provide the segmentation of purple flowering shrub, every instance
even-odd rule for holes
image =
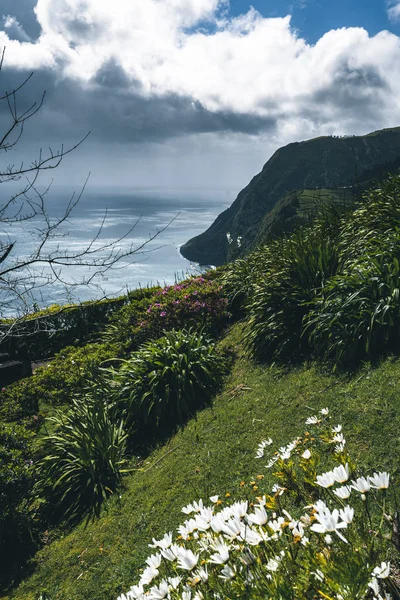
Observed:
[[[140,338],[153,338],[158,337],[166,330],[194,327],[198,329],[202,328],[212,335],[218,334],[228,321],[230,314],[228,310],[228,300],[223,296],[222,287],[219,282],[208,277],[198,276],[177,284],[167,286],[155,292],[144,312],[136,322],[134,326],[134,333]]]

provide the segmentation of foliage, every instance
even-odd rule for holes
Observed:
[[[353,375],[336,374],[305,365],[288,370],[254,363],[244,354],[241,341],[243,324],[232,326],[223,344],[234,349],[237,357],[222,393],[215,398],[212,407],[202,410],[164,444],[152,449],[133,473],[124,477],[124,488],[121,497],[114,495],[99,519],[87,524],[83,522],[57,539],[50,533],[51,542],[35,556],[35,568],[9,596],[15,600],[36,600],[40,592],[45,592],[54,600],[109,600],[126,591],[139,577],[149,552],[148,544],[154,538],[162,538],[165,531],[171,531],[182,522],[181,507],[196,500],[218,494],[224,506],[230,503],[230,499],[251,500],[263,489],[270,490],[274,482],[271,471],[262,467],[268,462],[255,458],[254,447],[266,434],[276,440],[292,440],[299,434],[299,425],[312,413],[330,405],[332,414],[339,415],[346,433],[347,444],[355,461],[370,475],[375,470],[388,470],[398,479],[398,457],[400,453],[400,360],[384,360],[376,369],[366,365]],[[260,488],[254,494],[253,485]]]
[[[349,202],[354,191],[357,196],[359,190],[397,170],[400,164],[399,147],[399,128],[381,130],[365,136],[342,138],[325,136],[299,143],[290,144],[277,150],[262,169],[238,195],[231,207],[220,214],[207,230],[184,244],[181,248],[182,254],[190,260],[204,264],[221,265],[237,257],[238,249],[227,242],[227,231],[234,240],[241,236],[243,241],[240,250],[242,256],[253,250],[258,243],[271,238],[271,234],[289,233],[297,223],[302,203],[311,197],[316,200],[329,194],[338,205]],[[303,198],[304,192],[308,198]]]
[[[323,289],[327,280],[341,269],[341,259],[336,240],[336,233],[331,229],[329,221],[318,227],[302,229],[286,239],[278,240],[273,243],[274,260],[269,263],[266,271],[254,286],[253,293],[248,302],[248,327],[245,338],[247,345],[257,359],[284,359],[302,356],[308,351],[307,340],[302,337],[303,320],[308,310],[309,304]]]
[[[271,242],[270,244],[262,245],[245,257],[238,259],[222,268],[221,281],[224,295],[228,298],[229,304],[229,308],[236,318],[243,317],[246,313],[245,309],[247,303],[252,296],[256,285],[262,282],[264,275],[270,271],[273,267],[275,260],[280,248],[280,242]]]
[[[0,585],[4,584],[15,575],[18,566],[26,557],[32,549],[31,539],[32,521],[28,500],[32,487],[33,480],[32,473],[32,456],[31,443],[33,434],[20,425],[0,423],[0,558],[2,565],[0,572]]]
[[[235,315],[247,317],[248,325],[245,337],[247,347],[255,358],[262,360],[320,359],[332,361],[334,366],[354,367],[363,359],[375,359],[385,353],[398,352],[398,333],[400,325],[400,279],[399,275],[400,247],[400,177],[396,176],[365,192],[361,203],[351,211],[342,210],[336,205],[325,205],[312,224],[297,231],[286,238],[277,239],[262,246],[245,258],[237,260],[225,268],[222,277],[224,292],[228,297]]]
[[[38,466],[38,480],[36,486],[36,493],[44,496],[58,518],[72,519],[89,510],[98,516],[101,503],[114,492],[121,479],[121,473],[125,460],[127,435],[124,429],[124,420],[115,417],[115,411],[103,399],[87,397],[79,400],[74,399],[68,413],[61,411],[49,418],[55,431],[44,439],[44,457]]]
[[[363,600],[373,594],[375,598],[400,598],[400,589],[396,584],[396,571],[391,564],[391,557],[397,565],[400,558],[400,548],[393,495],[388,494],[390,475],[384,471],[364,477],[347,451],[341,425],[331,427],[328,422],[328,409],[322,409],[319,414],[308,418],[306,432],[270,455],[267,469],[274,469],[276,482],[271,491],[262,486],[263,475],[258,477],[259,485],[253,485],[257,498],[223,504],[218,495],[210,497],[212,505],[205,505],[201,499],[181,509],[189,517],[178,528],[175,540],[171,531],[149,545],[156,550],[146,561],[146,565],[137,584],[126,594],[119,595],[118,600],[133,598],[141,600],[166,597],[198,600],[223,597],[284,600],[303,600],[307,598],[323,598],[347,600]],[[263,458],[267,448],[274,442],[270,438],[259,443],[257,458]],[[321,468],[328,467],[329,471],[321,474]]]
[[[223,296],[221,286],[217,278],[216,280],[211,273],[204,276],[194,277],[182,282],[156,290],[150,298],[123,308],[113,319],[110,340],[125,341],[127,347],[131,349],[137,348],[142,342],[160,337],[165,330],[193,327],[206,330],[213,335],[217,335],[227,323],[229,318],[227,307],[227,300]]]
[[[400,325],[400,280],[399,271],[400,249],[400,177],[392,177],[377,188],[369,191],[365,194],[363,203],[342,224],[338,239],[339,251],[345,258],[342,272],[328,281],[324,293],[316,297],[304,322],[304,331],[311,343],[316,356],[333,360],[336,365],[352,364],[366,358],[376,358],[383,353],[398,352],[398,333]]]
[[[93,340],[96,334],[105,327],[112,314],[126,304],[134,293],[132,291],[129,295],[118,298],[86,302],[80,304],[60,306],[53,305],[44,310],[26,315],[23,320],[3,319],[0,324],[0,332],[5,333],[5,339],[1,346],[1,351],[8,353],[11,358],[18,358],[22,345],[30,361],[39,360],[53,356],[69,345],[80,346]],[[8,329],[13,333],[7,334]]]
[[[226,360],[216,349],[215,345],[205,336],[190,329],[178,331],[173,329],[155,341],[150,341],[145,344],[128,359],[124,360],[120,369],[111,371],[115,388],[114,395],[119,405],[126,409],[130,419],[134,422],[137,430],[143,433],[143,428],[153,436],[155,427],[164,430],[181,424],[201,406],[208,402],[221,384],[222,377],[227,371]]]
[[[89,344],[81,348],[68,347],[64,349],[48,364],[37,369],[32,377],[21,380],[3,389],[0,393],[0,416],[3,420],[10,421],[25,419],[29,424],[34,425],[39,408],[39,403],[54,405],[69,403],[72,395],[80,393],[96,379],[102,364],[118,355],[118,347],[104,344]]]
[[[395,255],[384,254],[377,258],[367,257],[358,261],[350,273],[336,276],[327,284],[324,297],[316,299],[305,321],[305,330],[316,354],[325,359],[333,360],[336,365],[352,365],[367,357],[374,359],[385,353],[398,351],[398,334],[400,323],[400,301],[399,296],[400,284],[399,255],[400,245]]]

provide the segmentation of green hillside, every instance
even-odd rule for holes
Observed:
[[[303,190],[314,190],[318,200],[320,190],[330,190],[329,195],[337,196],[341,189],[351,187],[356,194],[370,182],[397,170],[400,165],[400,127],[374,132],[365,136],[333,137],[321,137],[299,143],[292,143],[276,151],[263,168],[239,194],[231,206],[217,217],[214,223],[203,233],[190,240],[181,247],[181,252],[187,259],[204,264],[220,265],[252,248],[257,241],[267,238],[270,233],[270,219],[279,223],[278,231],[291,231],[293,207],[293,193],[301,194]],[[239,250],[235,242],[239,237],[242,241]],[[228,244],[227,233],[235,243]],[[275,215],[268,217],[273,209]],[[277,205],[282,206],[282,212]]]
[[[240,600],[367,600],[371,598],[400,599],[400,522],[397,493],[400,474],[400,176],[393,176],[363,193],[357,204],[348,210],[315,209],[315,189],[287,196],[280,206],[293,220],[305,223],[289,235],[278,236],[226,266],[166,287],[137,291],[103,323],[99,339],[80,348],[65,348],[31,377],[0,390],[0,536],[2,598],[12,600]],[[353,201],[338,190],[335,204]],[[324,203],[326,190],[320,189],[319,204]]]
[[[154,451],[135,473],[127,477],[120,498],[114,498],[99,520],[86,526],[84,522],[71,532],[53,540],[35,558],[35,571],[8,597],[17,600],[37,600],[40,592],[45,592],[53,600],[113,600],[136,581],[150,550],[148,546],[153,537],[159,538],[182,522],[181,507],[202,497],[206,503],[210,495],[219,494],[223,500],[228,493],[235,498],[248,498],[252,492],[252,480],[258,484],[257,495],[270,492],[272,475],[265,469],[265,461],[255,460],[255,451],[260,441],[271,436],[278,445],[287,443],[298,434],[305,419],[319,409],[329,406],[335,421],[343,424],[348,442],[356,460],[370,468],[388,469],[392,474],[399,474],[400,436],[400,361],[388,359],[377,368],[365,367],[350,377],[334,376],[306,366],[286,372],[278,367],[265,368],[246,358],[242,350],[242,330],[236,325],[222,342],[234,348],[236,355],[235,365],[222,393],[216,398],[213,407],[203,411],[165,445]],[[259,474],[266,476],[263,480],[256,479]]]

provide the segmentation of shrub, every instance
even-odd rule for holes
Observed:
[[[245,257],[238,259],[222,268],[221,281],[224,293],[228,299],[230,309],[236,318],[244,316],[247,303],[252,297],[255,287],[263,278],[265,274],[272,269],[277,252],[279,252],[280,244],[276,241],[260,247]]]
[[[108,329],[109,340],[125,340],[125,348],[135,349],[142,343],[150,339],[156,339],[162,335],[164,331],[186,327],[206,330],[209,334],[217,335],[227,323],[230,316],[227,309],[228,300],[222,295],[222,287],[218,281],[213,279],[213,275],[209,274],[205,276],[194,277],[182,282],[156,290],[150,298],[146,298],[121,310],[115,317],[112,324]],[[119,317],[121,321],[117,324]]]
[[[149,545],[156,550],[147,560],[139,579],[127,594],[120,595],[118,600],[136,599],[141,600],[166,597],[198,600],[228,598],[299,600],[323,598],[331,600],[364,600],[368,598],[394,600],[400,597],[397,567],[400,555],[395,497],[389,485],[390,477],[387,472],[375,472],[366,476],[352,460],[346,449],[346,441],[339,425],[334,427],[329,424],[328,408],[306,420],[307,432],[274,452],[269,452],[272,439],[262,441],[257,450],[258,459],[269,453],[267,469],[273,469],[276,482],[271,491],[263,485],[263,475],[259,475],[251,495],[233,502],[213,496],[209,505],[200,500],[181,509],[187,517],[174,538],[172,531]],[[330,469],[321,473],[321,467]]]
[[[33,524],[28,501],[32,487],[33,479],[32,473],[33,469],[31,443],[33,434],[20,425],[0,423],[0,558],[2,566],[0,570],[0,585],[8,583],[16,573],[19,565],[27,556],[32,549],[32,532]]]
[[[375,259],[368,256],[352,264],[352,271],[335,277],[327,284],[324,296],[317,298],[305,321],[305,328],[316,356],[324,359],[333,360],[335,364],[351,366],[366,358],[374,358],[386,352],[399,352],[400,311],[400,271],[399,267],[400,244],[395,255],[383,253]]]
[[[39,474],[35,492],[45,497],[55,518],[72,519],[88,511],[98,515],[101,503],[114,492],[121,479],[122,468],[125,462],[127,434],[125,432],[123,419],[116,418],[114,410],[103,399],[87,397],[80,400],[74,399],[70,410],[66,413],[60,412],[49,419],[55,432],[44,439],[44,457],[38,466]]]
[[[56,405],[69,403],[72,396],[80,393],[97,378],[102,364],[118,355],[119,348],[115,345],[95,344],[89,344],[81,348],[68,347],[56,355],[55,359],[46,366],[38,368],[33,376],[19,381],[3,389],[0,393],[0,418],[6,421],[18,421],[36,415],[39,410],[39,403]]]
[[[313,228],[304,228],[287,238],[274,244],[275,256],[273,262],[260,281],[254,287],[253,294],[248,303],[248,325],[245,337],[245,343],[255,357],[259,360],[297,358],[308,353],[308,343],[306,338],[302,337],[303,327],[303,320],[309,309],[309,305],[324,287],[327,280],[341,269],[341,258],[335,236],[322,227]]]
[[[154,428],[168,429],[182,423],[201,406],[208,402],[221,383],[223,374],[227,371],[225,358],[218,352],[214,344],[203,335],[192,330],[172,330],[159,339],[145,344],[127,360],[123,361],[121,368],[117,371],[112,371],[115,389],[115,396],[120,406],[126,408],[130,420],[135,422],[136,428],[140,432],[144,428],[154,434]]]

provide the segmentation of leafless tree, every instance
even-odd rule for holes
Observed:
[[[0,328],[0,344],[5,335],[15,334],[19,320],[31,312],[39,296],[46,296],[46,289],[58,282],[64,285],[67,297],[71,297],[75,286],[94,285],[109,270],[117,267],[121,260],[148,251],[146,246],[163,231],[169,224],[140,244],[129,243],[128,239],[140,219],[117,240],[102,242],[101,235],[107,219],[106,213],[95,236],[80,249],[69,248],[65,232],[68,220],[73,210],[81,200],[87,180],[78,194],[73,193],[66,205],[61,216],[52,216],[48,199],[50,187],[39,192],[39,177],[44,172],[56,169],[65,157],[79,147],[88,137],[89,133],[82,139],[67,149],[62,145],[56,150],[49,148],[46,153],[40,149],[32,162],[11,163],[2,168],[0,163],[0,184],[13,183],[14,192],[4,200],[0,195],[0,320],[12,313],[20,315],[9,328]],[[0,102],[5,103],[9,120],[4,132],[0,134],[0,155],[11,154],[21,139],[26,123],[36,115],[43,105],[45,94],[26,108],[19,109],[21,93],[25,91],[33,74],[29,74],[13,91],[5,91],[0,97]],[[16,243],[18,231],[23,228],[29,235],[31,250],[28,255],[19,256]],[[66,267],[84,267],[86,275],[79,280],[65,279]],[[5,48],[0,54],[0,82],[5,54]]]

